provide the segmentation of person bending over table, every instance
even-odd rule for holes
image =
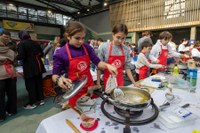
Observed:
[[[98,51],[98,56],[101,60],[113,65],[117,68],[118,72],[118,74],[116,78],[117,80],[118,86],[124,86],[124,81],[123,70],[125,69],[126,72],[128,77],[133,84],[138,87],[140,87],[140,84],[135,82],[134,77],[133,79],[132,73],[130,67],[132,58],[130,56],[130,51],[127,46],[124,45],[125,40],[128,33],[128,30],[126,25],[124,24],[119,24],[115,25],[112,31],[112,35],[113,39],[110,43],[105,43],[101,44],[101,46]],[[103,80],[104,84],[104,88],[106,88],[106,84],[109,76],[110,76],[111,73],[108,70],[104,70],[104,78]],[[99,70],[97,70],[97,85],[100,85],[100,79],[101,71]]]
[[[66,27],[66,31],[64,32],[67,32],[69,42],[58,50],[57,51],[53,57],[53,73],[52,80],[60,87],[67,90],[71,87],[72,81],[75,80],[84,75],[87,75],[88,79],[88,80],[85,86],[74,96],[69,99],[69,104],[73,109],[76,105],[76,101],[87,92],[88,87],[93,86],[94,84],[91,73],[90,72],[90,59],[98,68],[103,69],[108,69],[108,71],[115,75],[117,74],[117,69],[113,66],[103,62],[96,56],[94,51],[90,45],[84,43],[84,39],[86,34],[84,26],[79,22],[75,21],[70,21]],[[63,72],[67,74],[68,78],[61,76]]]
[[[149,57],[151,61],[162,65],[165,66],[167,66],[167,60],[168,54],[169,54],[174,57],[179,57],[183,58],[184,57],[188,58],[189,56],[185,54],[181,54],[177,52],[172,50],[172,48],[168,45],[169,41],[172,36],[172,34],[171,33],[167,31],[164,31],[159,34],[159,39],[154,46],[153,45],[151,52],[150,50],[150,54]],[[159,70],[165,70],[165,68],[158,68],[160,69],[156,69]]]

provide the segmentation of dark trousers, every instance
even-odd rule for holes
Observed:
[[[16,84],[16,80],[17,82],[16,78],[12,79],[13,78],[10,78],[6,79],[0,80],[0,119],[4,119],[6,116],[6,111],[13,114],[17,113],[17,97]],[[7,102],[6,99],[6,95],[7,97]]]
[[[34,104],[38,102],[39,101],[44,99],[42,84],[42,74],[38,75],[35,76],[30,78],[26,78],[25,81],[26,88],[28,92],[29,98],[29,104]]]

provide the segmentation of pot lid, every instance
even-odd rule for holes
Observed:
[[[76,94],[84,87],[87,82],[88,78],[87,76],[82,76],[82,77],[76,80],[72,81],[72,86],[69,92],[68,90],[63,96],[64,99],[67,100],[68,100]]]

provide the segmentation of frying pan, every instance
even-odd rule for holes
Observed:
[[[114,97],[114,94],[112,93],[109,95],[103,92],[104,93],[96,91],[94,93],[99,96],[104,100],[104,99],[108,99],[109,102],[118,108],[125,110],[130,109],[128,110],[134,111],[138,111],[142,110],[146,108],[150,105],[152,99],[151,98],[150,93],[146,91],[143,89],[137,89],[132,87],[128,87],[123,86],[119,87],[124,93],[124,96],[120,97]]]

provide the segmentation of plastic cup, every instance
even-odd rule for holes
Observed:
[[[90,128],[94,126],[96,120],[96,116],[95,112],[91,111],[87,112],[82,113],[81,118],[81,123],[84,128]]]

